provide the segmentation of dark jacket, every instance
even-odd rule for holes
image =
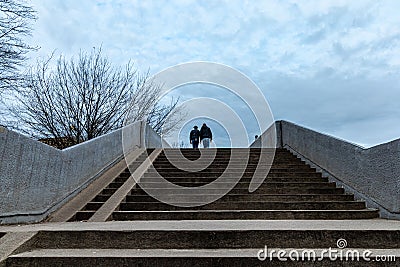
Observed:
[[[200,131],[197,129],[193,129],[192,131],[191,129],[190,136],[190,141],[195,141],[195,142],[197,141],[198,143],[200,135]]]
[[[209,127],[203,125],[200,130],[200,140],[205,139],[203,138],[208,138],[212,139],[212,133]]]

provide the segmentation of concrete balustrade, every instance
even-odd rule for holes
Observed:
[[[14,223],[35,222],[43,220],[48,214],[61,206],[83,189],[88,184],[116,163],[124,158],[124,154],[141,147],[155,147],[168,146],[163,139],[159,136],[146,123],[138,123],[61,151],[4,128],[0,128],[0,223]],[[400,218],[400,139],[366,149],[350,143],[294,124],[286,121],[279,121],[275,123],[276,135],[276,146],[287,148],[314,166],[319,168],[322,172],[359,198],[366,200],[369,207],[379,208],[383,218]],[[275,130],[271,128],[253,143],[251,147],[271,146],[273,139],[270,135],[275,135]]]
[[[139,122],[91,140],[63,150],[59,150],[12,131],[2,128],[0,130],[0,223],[20,223],[41,221],[51,212],[58,208],[75,195],[106,170],[124,158],[124,151],[129,152],[141,147],[161,147],[163,143],[167,145],[145,122]]]
[[[319,167],[322,172],[359,198],[365,199],[370,207],[379,208],[382,217],[387,218],[400,219],[400,139],[366,149],[356,145],[337,138],[308,129],[286,121],[279,121],[275,123],[277,134],[277,146],[287,148],[302,158],[315,167]],[[269,129],[257,140],[250,147],[261,147],[263,143],[263,139],[267,139],[271,130]]]

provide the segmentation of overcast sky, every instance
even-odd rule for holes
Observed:
[[[31,58],[44,57],[54,50],[67,56],[77,55],[80,49],[87,50],[102,46],[104,53],[112,59],[115,64],[125,64],[130,58],[142,72],[148,69],[154,74],[172,65],[192,61],[210,61],[225,64],[241,71],[257,84],[270,104],[275,119],[284,119],[367,147],[400,138],[400,1],[378,0],[298,0],[276,1],[272,0],[256,1],[172,1],[122,0],[106,1],[84,0],[32,0],[33,7],[38,11],[38,21],[33,25],[34,31],[30,44],[41,46],[40,51],[31,54]]]

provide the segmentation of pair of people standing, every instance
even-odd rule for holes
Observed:
[[[204,122],[200,130],[199,131],[197,126],[192,127],[194,128],[190,133],[190,143],[192,144],[193,148],[198,148],[199,143],[202,142],[204,148],[209,148],[210,142],[212,142],[212,134],[211,130],[206,124]]]

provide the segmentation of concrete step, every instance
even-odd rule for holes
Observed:
[[[228,201],[284,201],[354,201],[354,195],[342,194],[337,195],[331,194],[327,194],[323,195],[319,194],[305,194],[291,195],[259,194],[249,194],[245,195],[228,195],[224,196],[219,200]],[[148,195],[127,195],[126,198],[126,202],[157,202],[159,201]],[[192,194],[189,198],[195,201],[201,201],[205,198],[203,195],[199,195],[196,199]],[[169,201],[173,201],[177,197],[174,195],[172,195]],[[98,199],[92,202],[105,202]]]
[[[144,177],[150,177],[158,174],[164,177],[219,177],[223,173],[225,177],[238,177],[238,171],[242,171],[243,176],[250,176],[250,177],[254,174],[254,170],[250,171],[243,171],[243,169],[234,169],[227,171],[224,169],[218,170],[208,170],[197,172],[174,171],[170,170],[164,169],[157,171],[150,169],[145,173]],[[295,172],[291,171],[270,171],[266,177],[322,177],[321,173],[309,171],[299,171]]]
[[[228,170],[236,170],[240,171],[244,168],[249,171],[254,171],[254,170],[262,168],[271,172],[316,172],[316,169],[312,168],[308,166],[291,166],[287,167],[283,166],[273,166],[268,169],[263,166],[259,166],[255,164],[248,164],[244,166],[236,165],[231,165]],[[203,168],[203,166],[191,165],[185,168],[184,172],[192,172],[199,171],[199,168],[201,168],[200,172],[218,172],[227,170],[228,166],[226,165],[216,165],[208,166],[207,168]],[[153,165],[154,169],[158,171],[158,172],[163,171],[179,172],[183,170],[169,164],[161,165],[157,164]]]
[[[216,155],[204,156],[206,155],[198,156],[179,156],[181,155],[173,156],[170,155],[166,156],[159,155],[156,161],[162,163],[173,162],[177,162],[182,159],[185,160],[185,163],[190,163],[194,164],[199,163],[209,163],[207,164],[216,163],[221,163],[225,164],[229,162],[239,163],[237,162],[246,163],[251,163],[256,164],[262,161],[263,163],[270,164],[276,164],[280,163],[291,164],[297,164],[304,163],[301,158],[290,156],[279,156],[269,155],[260,157],[246,154],[240,154],[236,155],[230,155],[224,156]]]
[[[102,190],[101,194],[105,195],[109,195],[110,196],[116,192],[118,190],[115,188],[106,188]]]
[[[378,211],[373,209],[353,210],[196,210],[192,209],[172,210],[142,210],[136,211],[132,210],[128,211],[114,211],[110,219],[111,220],[120,221],[153,220],[248,220],[321,220],[337,220],[368,219],[372,219],[380,217]],[[77,212],[74,219],[76,221],[87,221],[92,215],[93,217],[95,211],[88,211],[82,210]]]
[[[93,223],[65,223],[39,224],[16,226],[4,226],[0,233],[11,232],[32,232],[36,233],[2,264],[6,266],[179,266],[183,265],[204,266],[250,266],[399,266],[400,252],[400,226],[398,221],[376,219],[368,220],[250,220],[246,218],[245,220],[220,220],[140,221]],[[307,260],[294,261],[287,257],[289,252],[293,255],[311,255],[316,254],[317,261]],[[337,251],[335,255],[349,255],[350,260],[340,259],[332,260],[327,253],[328,248]],[[352,256],[352,255],[368,255],[370,261],[353,260]],[[262,261],[256,257],[274,251],[271,262],[268,257]],[[288,261],[283,262],[277,256],[278,250],[284,250],[286,255],[281,257]],[[340,249],[337,244],[345,244]],[[348,211],[354,214],[359,211]],[[180,212],[168,212],[172,214]]]
[[[294,250],[284,250],[281,248],[270,248],[269,246],[266,259],[261,260],[256,256],[264,254],[259,254],[261,250],[256,248],[250,249],[39,249],[14,255],[7,259],[6,266],[14,267],[25,266],[103,266],[107,267],[112,266],[185,266],[293,266],[300,267],[317,266],[313,264],[318,261],[318,266],[337,267],[339,263],[342,266],[397,266],[396,262],[400,260],[400,249],[376,249],[370,250],[372,255],[365,259],[361,256],[354,258],[348,254],[349,249],[343,251],[343,255],[349,255],[348,257],[344,256],[335,260],[324,253],[324,249],[313,249],[309,259],[309,250],[300,249]],[[380,262],[382,255],[391,255],[389,260],[384,263]],[[293,255],[299,255],[299,260],[295,261],[289,257],[289,253],[293,253]],[[276,252],[281,250],[285,251],[287,255],[278,257]],[[358,254],[362,255],[367,249],[360,249]],[[301,260],[303,256],[305,260]]]
[[[214,152],[198,153],[181,153],[173,151],[174,152],[169,152],[165,153],[163,152],[158,155],[162,158],[169,157],[183,158],[181,157],[190,158],[201,158],[199,157],[208,158],[206,157],[213,158],[221,158],[236,157],[241,156],[255,158],[259,158],[260,156],[265,157],[272,157],[276,156],[278,158],[282,158],[280,157],[286,158],[295,157],[294,155],[283,153],[275,153],[271,152],[265,153],[259,154],[261,153],[253,153],[248,151],[242,150],[243,151],[226,152],[228,153],[217,151],[216,154],[214,150]]]
[[[287,220],[289,219],[318,220],[322,219],[327,220],[366,219],[370,219],[377,218],[379,215],[377,210],[368,209],[360,210],[198,210],[186,209],[188,210],[166,211],[114,211],[111,219],[119,221],[130,220],[230,220],[234,219],[263,220]]]
[[[271,161],[278,161],[282,160],[287,161],[298,160],[302,160],[296,156],[290,155],[269,154],[257,155],[245,153],[240,154],[236,153],[234,154],[228,154],[224,155],[218,154],[210,154],[206,155],[206,154],[188,155],[170,154],[166,155],[160,154],[157,160],[174,159],[172,160],[186,159],[195,161],[199,159],[210,160],[218,159],[219,160],[237,160],[240,158],[245,159],[249,159],[253,161],[257,161],[261,159]]]
[[[190,150],[180,150],[164,148],[164,149],[161,153],[161,155],[182,155],[186,156],[195,155],[229,155],[233,153],[238,154],[246,154],[257,155],[264,154],[271,155],[269,154],[275,155],[273,154],[280,155],[290,155],[286,151],[272,150],[274,149],[268,150],[258,151],[244,148],[242,149],[228,149],[224,150],[219,148],[217,149],[212,149],[206,150],[208,149]]]
[[[103,202],[89,202],[89,204],[88,202],[83,210],[88,211],[96,211],[105,203]]]
[[[107,187],[108,188],[113,188],[117,189],[121,187],[124,183],[125,182],[114,182],[110,183]]]
[[[219,161],[224,162],[235,161],[240,161],[240,159],[248,159],[249,162],[257,162],[261,159],[271,161],[275,163],[283,162],[292,163],[298,163],[303,161],[301,159],[292,155],[268,155],[260,157],[259,155],[251,155],[246,154],[232,155],[227,155],[223,156],[219,155],[201,155],[203,156],[197,155],[190,156],[172,155],[163,155],[161,153],[157,159],[157,162],[170,162],[170,160],[175,160],[186,159],[196,161],[199,159],[203,160],[212,161]]]
[[[226,168],[229,163],[232,167],[237,165],[239,167],[246,166],[250,168],[260,167],[265,165],[266,166],[274,168],[280,167],[281,168],[311,168],[311,166],[307,165],[303,162],[299,161],[297,162],[292,160],[277,162],[264,162],[258,163],[260,162],[253,160],[254,161],[245,162],[242,158],[237,160],[229,160],[223,161],[219,160],[209,161],[189,161],[184,163],[185,168],[193,167],[194,168],[204,167],[205,168],[212,168],[217,167]],[[164,161],[158,160],[152,164],[157,168],[170,167],[174,167],[180,164],[178,160],[170,161]]]
[[[249,210],[324,210],[328,209],[339,210],[350,210],[365,209],[365,202],[359,201],[291,201],[293,202],[285,201],[231,201],[227,202],[227,201],[218,200],[218,201],[205,205],[195,207],[191,208],[195,210],[201,209],[206,210],[239,210],[244,206]],[[136,202],[128,201],[120,204],[119,209],[123,211],[152,210],[177,210],[188,209],[182,207],[172,206],[164,203],[156,202]],[[97,211],[105,202],[88,202],[84,209],[86,211]],[[196,203],[192,201],[192,202],[187,202],[191,204]],[[204,202],[198,202],[197,203],[201,204]],[[182,203],[183,206],[186,203]]]
[[[36,235],[25,244],[24,249],[26,251],[37,249],[134,249],[158,249],[162,248],[177,249],[262,248],[266,245],[270,247],[299,248],[334,248],[338,239],[346,239],[348,248],[393,249],[400,249],[400,229],[395,221],[380,222],[380,219],[355,221],[351,220],[345,221],[305,220],[261,221],[257,220],[203,221],[146,221],[87,223],[64,223],[60,225],[40,225],[34,228],[40,229]]]
[[[93,200],[92,198],[91,202],[106,202],[110,197],[110,195],[97,195]]]
[[[76,213],[73,218],[70,219],[70,221],[86,221],[88,220],[94,215],[95,211],[81,210],[77,212]]]
[[[202,184],[206,184],[213,183],[217,184],[228,183],[228,184],[235,183],[249,184],[252,180],[253,176],[248,176],[240,178],[232,176],[230,177],[217,177],[219,176],[211,177],[206,176],[200,177],[164,177],[164,178],[152,176],[153,177],[142,177],[138,182],[138,184],[144,184],[159,183],[165,180],[171,183],[179,184],[184,183],[188,184],[192,183],[194,186]],[[330,183],[328,179],[324,177],[265,177],[264,183],[300,183]]]
[[[186,164],[215,164],[219,163],[222,164],[226,164],[230,162],[234,163],[251,164],[267,164],[271,165],[280,164],[291,164],[295,165],[304,163],[306,163],[299,158],[277,158],[271,159],[267,158],[263,158],[261,163],[259,158],[255,158],[243,156],[244,157],[220,158],[211,157],[191,158],[184,158]],[[180,157],[164,157],[162,158],[157,158],[156,163],[166,163],[171,162],[176,163],[183,159]]]
[[[268,177],[266,181],[273,182],[329,182],[328,178],[324,177],[274,177],[272,178]],[[190,183],[210,183],[217,180],[219,178],[217,177],[167,177],[166,180],[172,183],[179,183],[183,182]],[[140,182],[146,182],[144,183],[153,182],[158,182],[159,178],[155,176],[151,176],[148,174],[141,178]],[[225,177],[222,179],[218,180],[218,182],[223,182],[236,181],[236,177]],[[251,180],[251,176],[240,178],[240,182],[244,182],[249,183]]]
[[[196,210],[241,210],[244,206],[248,210],[358,210],[365,209],[365,202],[359,201],[314,201],[310,202],[302,201],[291,202],[277,201],[245,201],[247,202],[239,201],[224,201],[218,200],[214,202],[206,205],[204,205],[190,208]],[[122,211],[154,210],[187,210],[187,208],[168,205],[168,204],[158,202],[126,202],[120,204],[119,210]],[[87,210],[97,210],[103,203],[101,202],[87,203]]]
[[[208,164],[206,165],[215,164],[228,164],[229,162],[234,163],[253,164],[257,164],[259,163],[272,165],[279,164],[292,164],[294,165],[304,163],[301,159],[297,158],[291,159],[293,158],[273,158],[275,159],[269,158],[262,158],[262,162],[257,158],[242,156],[244,157],[231,157],[233,158],[227,157],[223,158],[219,157],[203,157],[199,158],[193,157],[194,158],[178,157],[165,157],[157,158],[155,164],[163,164],[171,162],[174,163],[178,162],[183,159],[185,160],[185,164]]]
[[[125,178],[126,179],[131,176],[131,173],[129,172],[125,172],[127,171],[123,172],[118,176],[121,178]]]
[[[286,190],[291,189],[302,189],[300,188],[311,189],[317,188],[319,189],[336,188],[336,183],[332,182],[273,182],[269,182],[268,180],[262,184],[255,192],[258,193],[264,189],[277,189],[281,188]],[[153,182],[141,181],[139,185],[142,188],[163,189],[165,184],[161,183]],[[221,189],[230,188],[231,183],[227,182],[215,182],[210,185],[210,190],[215,189]],[[192,187],[205,185],[205,183],[200,184],[196,183],[182,182],[177,185],[188,187]],[[243,183],[239,182],[235,185],[234,189],[248,189],[249,183],[245,182]]]
[[[160,157],[171,156],[181,157],[182,156],[186,157],[189,156],[196,156],[200,157],[200,156],[204,157],[208,156],[212,157],[213,156],[219,156],[221,157],[235,155],[248,155],[251,157],[258,157],[262,156],[265,157],[269,156],[284,157],[290,157],[297,158],[296,156],[286,150],[287,151],[266,151],[258,152],[244,149],[240,150],[236,150],[226,151],[219,150],[215,151],[216,150],[204,151],[185,151],[182,153],[178,151],[174,150],[168,150],[164,149],[160,154]]]
[[[256,190],[257,194],[280,194],[284,195],[303,194],[344,194],[344,188],[265,188],[263,187]],[[256,194],[254,193],[249,193],[249,191],[245,189],[237,189],[233,188],[227,195],[232,195],[243,194],[241,195]],[[165,190],[164,195],[170,195],[172,196],[176,194],[182,194],[181,190],[169,189],[159,189],[160,191]],[[148,195],[143,189],[139,188],[131,189],[131,195]],[[219,192],[216,190],[208,189],[206,190],[198,189],[198,194],[213,194],[214,191]],[[104,191],[108,189],[104,189]]]
[[[126,182],[126,180],[130,177],[128,176],[126,177],[119,177],[113,180],[115,181],[112,182],[122,183]]]

